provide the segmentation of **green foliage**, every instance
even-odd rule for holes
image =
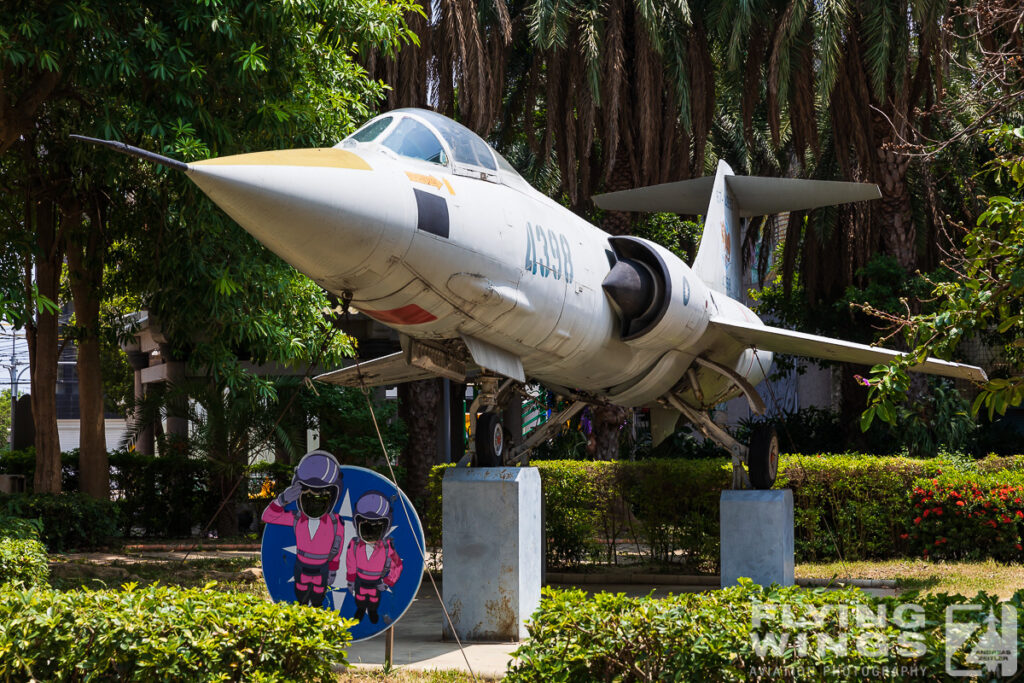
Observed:
[[[63,592],[40,588],[25,590],[7,584],[0,587],[0,678],[64,681],[90,680],[107,681],[337,681],[333,667],[346,664],[345,651],[351,639],[348,628],[353,622],[340,618],[336,612],[285,603],[273,603],[252,595],[223,593],[212,588],[186,589],[154,585],[142,589],[128,583],[122,590],[75,590]]]
[[[598,593],[591,597],[583,590],[560,591],[544,588],[541,605],[528,624],[529,639],[515,652],[517,659],[503,680],[513,683],[584,683],[641,680],[725,681],[790,679],[796,670],[809,671],[793,680],[863,680],[865,671],[913,666],[930,674],[945,671],[945,611],[948,606],[973,603],[998,608],[998,601],[982,593],[973,599],[950,595],[920,596],[912,594],[880,599],[852,587],[836,590],[762,587],[742,578],[740,585],[706,593],[633,598],[620,594]],[[921,606],[918,619],[895,618],[896,608],[906,602]],[[821,636],[848,643],[848,648],[818,647]],[[806,655],[802,657],[795,644],[799,632],[809,639]],[[879,625],[875,619],[855,618],[859,610],[872,615],[886,614],[886,623]],[[1018,591],[1008,603],[1019,609],[1024,597],[1024,591]],[[962,668],[965,656],[959,649],[953,661]],[[981,625],[989,610],[978,610],[976,618]],[[1024,644],[1024,632],[1018,631],[1018,647]],[[879,647],[860,647],[860,639]],[[788,633],[788,647],[778,642]]]
[[[893,433],[912,456],[933,456],[942,448],[961,451],[967,447],[976,426],[969,412],[968,404],[948,380],[931,380],[929,392],[916,399],[911,399],[909,370],[902,364],[900,369],[873,382],[868,394],[869,406],[861,416],[861,427],[865,432],[871,427],[875,417],[891,425]],[[892,392],[900,392],[901,400],[896,400]]]
[[[27,519],[19,517],[10,516],[0,512],[0,537],[22,540],[39,540],[43,532],[43,526],[41,520],[37,519]]]
[[[545,510],[544,514],[547,561],[554,566],[576,565],[596,555],[598,548],[596,540],[599,530],[600,514],[595,514],[606,499],[604,488],[598,485],[604,481],[597,475],[603,470],[607,470],[607,463],[586,463],[562,460],[547,462],[539,466]]]
[[[381,460],[381,448],[366,399],[359,388],[319,384],[315,393],[308,391],[303,392],[300,404],[303,411],[314,418],[310,427],[319,428],[321,443],[326,450],[335,454],[341,463],[368,467]],[[394,462],[408,437],[404,422],[397,415],[398,402],[390,400],[374,401],[374,411],[389,455]]]
[[[674,562],[700,569],[717,566],[718,544],[718,503],[721,490],[729,486],[732,470],[720,459],[695,461],[679,460],[650,460],[622,464],[615,481],[618,495],[622,498],[610,507],[629,511],[631,516],[626,522],[650,549],[650,559],[661,562]]]
[[[50,551],[59,552],[74,549],[99,547],[118,534],[118,519],[117,508],[113,502],[96,499],[81,493],[64,493],[59,494],[28,494],[0,495],[0,510],[6,511],[6,515],[39,520],[42,526],[41,539]]]
[[[7,450],[9,443],[10,433],[12,425],[11,404],[11,389],[4,389],[0,391],[0,451]]]
[[[42,524],[37,520],[14,517],[0,513],[0,584],[15,582],[28,586],[46,586],[49,574],[48,559],[45,548],[39,540],[42,530]]]
[[[0,452],[0,473],[22,475],[24,479],[26,490],[31,491],[34,483],[34,474],[36,466],[36,452],[34,446],[21,450]],[[62,489],[73,491],[78,489],[78,449],[61,453],[62,479]]]
[[[985,409],[990,420],[997,414],[1003,415],[1008,407],[1019,405],[1024,398],[1024,377],[1017,372],[1024,357],[1024,348],[1018,343],[1024,328],[1021,305],[1024,300],[1024,127],[1004,126],[987,132],[988,142],[997,155],[983,172],[1003,188],[1004,194],[989,197],[986,209],[964,237],[964,247],[953,266],[959,276],[948,282],[934,283],[933,295],[940,303],[937,311],[900,319],[912,349],[910,353],[886,365],[873,368],[872,391],[864,419],[869,422],[875,417],[894,424],[898,416],[893,407],[904,403],[907,368],[927,356],[950,357],[962,339],[974,335],[1001,347],[1003,366],[981,389],[971,408],[973,415]]]
[[[913,549],[930,558],[971,558],[991,557],[1003,561],[1020,562],[1024,557],[1022,534],[1024,530],[1024,470],[992,474],[969,472],[947,472],[935,478],[917,480],[911,495],[915,516],[909,538]]]
[[[885,558],[905,554],[909,548],[902,535],[907,532],[913,515],[908,493],[916,479],[937,474],[943,465],[942,461],[913,459],[904,457],[878,457],[858,455],[783,457],[776,487],[793,489],[796,553],[800,560]]]
[[[726,459],[653,459],[633,462],[537,461],[545,504],[546,559],[550,566],[574,566],[593,561],[618,562],[615,540],[633,540],[647,562],[715,572],[719,555],[719,495],[731,482],[731,467]],[[921,550],[911,537],[917,512],[910,491],[923,480],[962,472],[981,481],[1016,481],[1024,467],[1024,457],[990,458],[978,462],[953,453],[927,460],[852,454],[840,455],[782,456],[777,487],[793,489],[796,553],[799,561],[878,559],[911,555]],[[434,467],[428,483],[428,502],[422,516],[429,546],[441,545],[441,483],[446,466]],[[980,545],[973,556],[1018,557],[1015,542],[1007,535]]]
[[[873,256],[863,267],[856,269],[855,279],[863,285],[847,287],[843,295],[833,300],[811,303],[805,295],[798,274],[788,288],[781,274],[765,289],[751,292],[759,315],[773,319],[785,326],[865,343],[876,342],[877,330],[870,324],[871,318],[863,312],[864,308],[895,314],[905,312],[907,299],[918,302],[927,296],[930,290],[929,283],[948,275],[941,271],[926,278],[918,273],[910,277],[893,256],[882,254]]]
[[[703,225],[694,221],[684,220],[676,214],[654,213],[644,215],[635,225],[631,234],[635,236],[651,240],[665,247],[685,262],[690,263],[695,257],[702,233]]]
[[[26,586],[46,586],[49,574],[48,559],[45,548],[40,541],[32,539],[13,538],[6,536],[4,529],[0,528],[0,584],[17,583]]]
[[[121,535],[128,537],[138,534],[146,536],[189,537],[193,527],[208,522],[213,511],[211,507],[216,504],[207,488],[210,466],[207,460],[187,454],[170,453],[160,456],[146,456],[133,451],[114,451],[109,454],[112,488],[118,492],[116,503]]]
[[[0,584],[17,583],[26,586],[46,586],[49,575],[48,559],[45,548],[40,541],[32,539],[19,539],[0,536]]]

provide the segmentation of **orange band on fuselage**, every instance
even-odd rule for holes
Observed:
[[[427,311],[415,304],[410,304],[399,308],[381,311],[376,311],[359,308],[361,312],[383,323],[410,325],[421,324],[437,320],[436,316]]]

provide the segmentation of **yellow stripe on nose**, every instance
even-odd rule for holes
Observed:
[[[191,163],[196,166],[231,165],[255,165],[278,166],[313,167],[342,168],[360,170],[372,170],[371,166],[361,157],[350,151],[332,148],[311,148],[303,149],[268,151],[213,158]]]

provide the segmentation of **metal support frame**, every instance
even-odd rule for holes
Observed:
[[[514,464],[517,459],[520,465],[525,466],[529,461],[528,453],[540,442],[550,437],[553,432],[581,411],[588,404],[583,401],[575,401],[565,409],[553,416],[542,425],[532,431],[522,444],[509,450],[505,459],[507,463]]]
[[[699,356],[695,358],[695,362],[703,367],[707,368],[724,376],[733,381],[742,392],[746,398],[751,409],[756,415],[763,415],[766,411],[766,405],[764,401],[757,392],[755,387],[744,377],[734,370],[714,361]]]
[[[666,400],[688,420],[695,425],[705,438],[709,438],[728,450],[731,454],[733,467],[732,488],[737,489],[750,488],[750,479],[744,467],[748,462],[749,454],[748,447],[739,442],[713,421],[705,412],[696,410],[685,403],[675,394],[666,394]]]

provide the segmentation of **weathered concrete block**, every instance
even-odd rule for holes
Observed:
[[[724,490],[720,499],[721,580],[722,587],[736,585],[738,577],[750,577],[756,584],[767,585],[775,583],[785,586],[794,585],[794,518],[792,490]]]
[[[531,467],[487,468],[457,468],[447,469],[442,484],[443,598],[458,637],[468,641],[515,641],[526,637],[525,621],[540,604],[542,566],[541,483],[538,469]],[[446,640],[454,637],[446,621],[443,630]]]

